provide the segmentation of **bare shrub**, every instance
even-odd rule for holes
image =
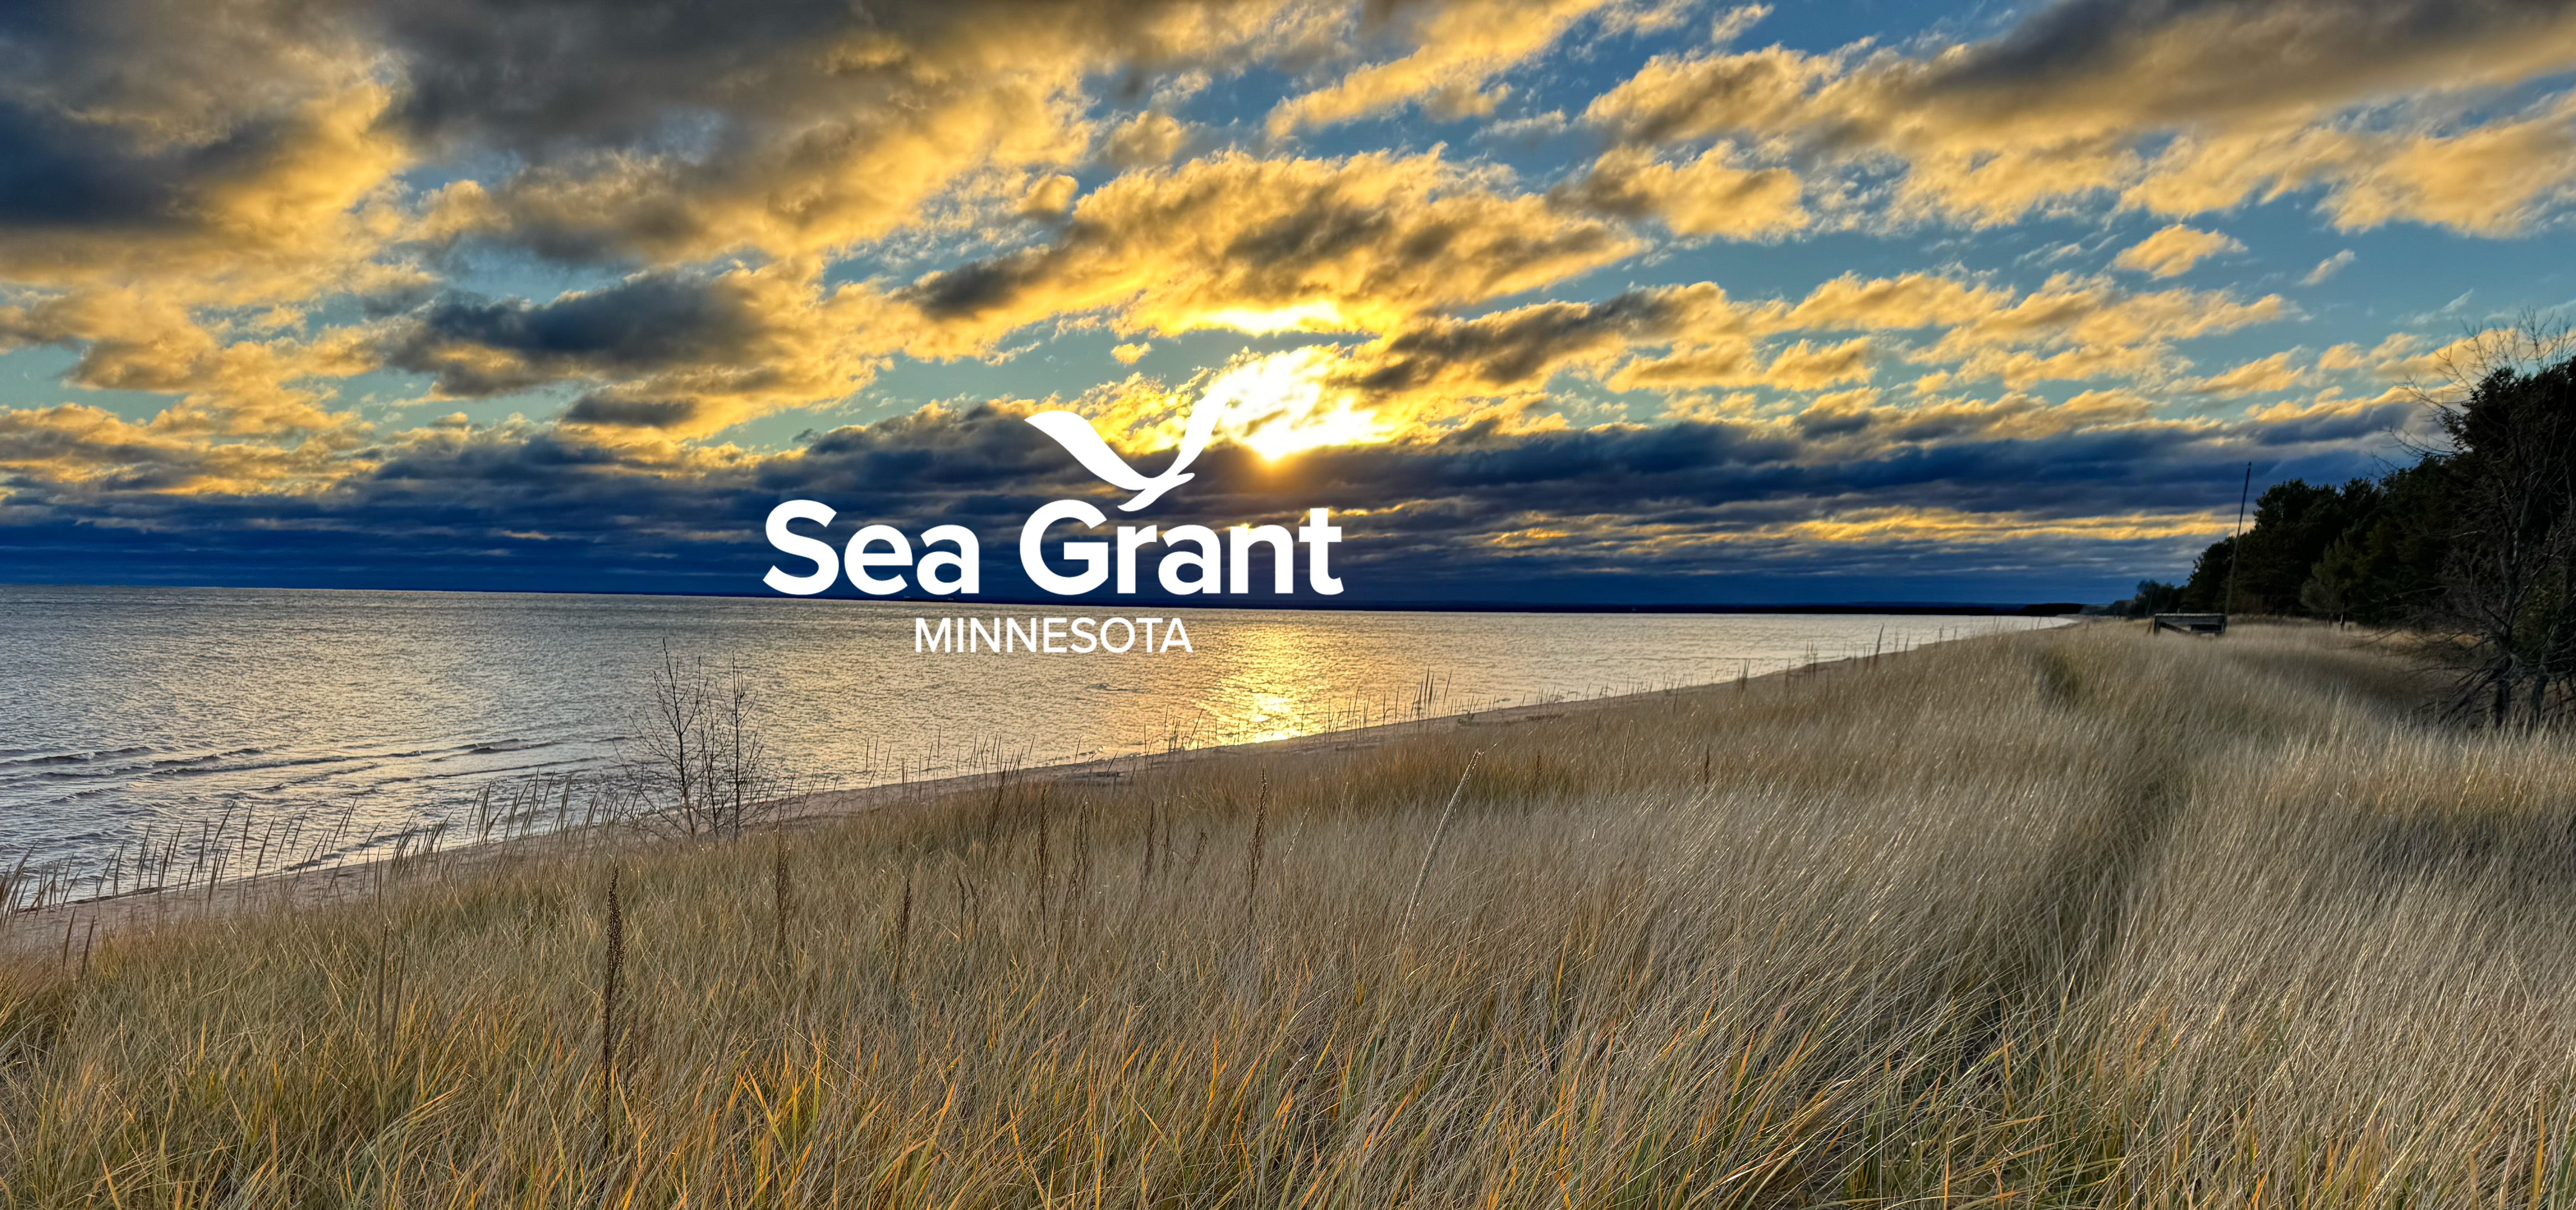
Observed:
[[[2437,468],[2451,508],[2440,595],[2421,620],[2445,637],[2459,669],[2450,711],[2455,717],[2537,726],[2562,719],[2576,700],[2569,687],[2576,684],[2576,353],[2576,336],[2561,324],[2527,316],[2522,324],[2468,337],[2441,359],[2445,387],[2422,392],[2444,441],[2425,465]]]
[[[697,657],[683,659],[667,649],[649,677],[631,719],[632,734],[611,777],[625,789],[628,815],[649,829],[688,839],[731,839],[775,812],[778,802],[793,792],[793,774],[784,756],[773,748],[767,731],[767,705],[756,683],[739,669],[716,673]]]

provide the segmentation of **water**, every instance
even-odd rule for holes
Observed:
[[[614,759],[650,667],[668,651],[750,673],[773,705],[772,738],[811,783],[853,785],[972,771],[1000,760],[1033,763],[1293,736],[1372,722],[1700,683],[1967,634],[2048,624],[2020,619],[1898,616],[1467,614],[1240,611],[1184,611],[1190,653],[916,655],[913,618],[1021,617],[1083,610],[764,599],[0,586],[0,876],[19,855],[78,868],[139,837],[180,835],[224,819],[351,821],[334,859],[367,855],[400,834],[471,813],[476,795],[496,780],[594,769]]]

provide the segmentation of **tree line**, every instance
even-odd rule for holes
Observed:
[[[2184,583],[2142,582],[2127,608],[2133,614],[2182,611],[2297,616],[2420,631],[2459,674],[2451,713],[2499,725],[2559,721],[2576,705],[2576,349],[2565,331],[2526,327],[2471,342],[2447,373],[2452,389],[2423,395],[2432,412],[2434,439],[2411,450],[2416,459],[2375,478],[2358,478],[2339,485],[2290,480],[2264,489],[2247,530],[2204,549]]]

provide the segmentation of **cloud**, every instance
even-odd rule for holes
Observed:
[[[1581,180],[1560,189],[1557,196],[1595,212],[1630,218],[1658,217],[1674,232],[1684,235],[1714,235],[1740,239],[1774,236],[1807,226],[1812,218],[1801,204],[1802,186],[1794,171],[1779,167],[1752,169],[1736,166],[1733,148],[1723,144],[1683,164],[1658,162],[1641,150],[1623,147],[1604,154]]]
[[[2423,340],[2410,334],[2394,334],[2360,358],[2378,380],[2437,387],[2477,378],[2489,367],[2499,363],[2498,354],[2525,347],[2525,336],[2509,329],[2493,328],[2458,337],[2430,349],[2423,349]],[[2338,364],[2349,359],[2338,357]]]
[[[1664,415],[1671,420],[1704,423],[1741,423],[1755,418],[1761,399],[1755,392],[1737,391],[1721,396],[1698,393],[1675,395],[1667,399]]]
[[[104,497],[138,500],[155,496],[217,493],[256,496],[307,494],[332,486],[368,465],[340,432],[307,436],[289,443],[218,440],[206,432],[175,425],[135,424],[99,408],[69,404],[54,407],[0,410],[0,473],[0,487],[18,487],[1,501],[69,506]]]
[[[1070,205],[1079,188],[1079,182],[1069,174],[1055,173],[1039,177],[1032,181],[1023,194],[1017,210],[1020,216],[1050,220],[1060,218]]]
[[[2193,383],[2191,389],[2208,394],[2231,396],[2288,390],[2307,381],[2304,372],[2294,364],[2295,350],[2285,350],[2237,366]]]
[[[1765,373],[1765,382],[1791,390],[1812,390],[1847,382],[1865,382],[1870,376],[1871,338],[1857,337],[1834,345],[1822,346],[1801,340],[1780,351]]]
[[[1798,430],[1812,437],[1838,437],[1861,448],[1969,441],[2040,440],[2087,432],[2109,432],[2141,426],[2184,440],[2206,426],[2153,423],[2151,402],[2126,390],[2085,391],[2058,402],[2019,392],[2009,392],[1991,399],[1934,397],[1907,404],[1887,403],[1876,392],[1848,392],[1820,399],[1793,417]]]
[[[2403,332],[2392,333],[2367,350],[2358,343],[2343,343],[2328,348],[2318,357],[2318,369],[2330,372],[2364,371],[2377,380],[2399,382],[2435,379],[2445,376],[2449,367],[2472,355],[2482,341],[2491,340],[2501,334],[2493,329],[2477,335],[2458,338],[2431,350],[2424,350],[2424,338]]]
[[[1841,383],[1866,381],[1870,376],[1871,341],[1865,336],[1827,346],[1799,340],[1766,357],[1751,341],[1723,340],[1683,345],[1666,355],[1636,358],[1622,365],[1605,380],[1616,389],[1683,389],[1713,387],[1769,386],[1792,391],[1810,391]]]
[[[0,307],[0,345],[55,344],[79,348],[80,355],[63,379],[82,388],[166,393],[180,398],[152,423],[161,431],[176,433],[206,432],[232,436],[299,437],[352,424],[355,418],[330,407],[330,393],[311,384],[311,380],[344,377],[373,367],[374,361],[356,334],[340,330],[307,340],[287,337],[229,339],[205,325],[182,303],[149,288],[91,289],[36,296],[32,301]]]
[[[81,360],[65,378],[76,387],[154,391],[181,396],[161,428],[295,437],[349,422],[311,379],[357,372],[347,340],[293,337],[220,312],[252,308],[289,311],[315,296],[406,288],[426,280],[422,269],[386,245],[406,221],[390,183],[416,152],[385,120],[396,91],[370,64],[361,24],[334,10],[257,5],[87,5],[34,0],[0,13],[0,350],[33,342],[80,349]]]
[[[431,376],[435,398],[468,398],[512,393],[561,382],[583,382],[593,387],[564,414],[570,423],[691,437],[709,434],[765,412],[843,397],[871,379],[882,357],[881,295],[856,284],[827,292],[815,283],[811,264],[787,262],[714,274],[677,270],[647,271],[600,290],[567,293],[543,304],[451,295],[386,323],[378,340],[385,365]]]
[[[186,303],[248,304],[365,284],[384,228],[396,222],[379,193],[413,151],[384,121],[395,94],[370,66],[358,25],[328,11],[293,12],[286,6],[141,5],[139,10],[35,0],[0,17],[0,222],[0,278],[67,289],[142,286]]]
[[[2367,157],[2349,168],[2323,206],[2339,230],[2362,230],[2405,218],[2491,236],[2522,231],[2568,195],[2576,161],[2575,102],[2563,102],[2527,120],[2498,122],[2453,133],[2411,133],[2374,139]]]
[[[2249,417],[2260,425],[2265,441],[2277,443],[2350,441],[2383,436],[2422,418],[2422,409],[2398,389],[2370,399],[2339,398],[2328,392],[2306,403],[2286,401],[2250,410]]]
[[[1354,68],[1330,84],[1282,100],[1267,117],[1267,129],[1273,137],[1343,122],[1420,100],[1444,118],[1489,114],[1498,98],[1486,89],[1490,79],[1548,48],[1577,21],[1602,9],[1606,0],[1462,0],[1456,3],[1373,9],[1369,17],[1385,22],[1377,38],[1413,47],[1403,56]]]
[[[2050,403],[2017,396],[1895,404],[1857,390],[1778,416],[1719,405],[1704,422],[1516,432],[1483,422],[1423,437],[1315,449],[1272,463],[1244,443],[1219,443],[1194,466],[1201,476],[1158,509],[1158,519],[1222,524],[1333,507],[1350,535],[1337,559],[1357,601],[1448,599],[1564,600],[1608,590],[1633,599],[1728,599],[1718,575],[1850,575],[1879,564],[1929,576],[2010,551],[2012,557],[2133,575],[2142,541],[2170,542],[2151,557],[2176,559],[2220,529],[2248,452],[2328,478],[2367,470],[2368,455],[2325,429],[2350,426],[2348,412],[2167,422],[2116,391]],[[207,473],[99,414],[0,423],[0,464],[14,473],[12,507],[42,516],[0,534],[24,574],[51,576],[145,550],[159,567],[193,567],[175,540],[245,577],[327,561],[343,583],[751,590],[774,553],[758,538],[761,516],[781,498],[824,499],[852,525],[966,523],[986,536],[988,593],[1010,594],[1019,583],[1011,544],[1019,521],[1044,500],[1097,493],[1101,487],[1007,407],[933,407],[880,423],[834,430],[778,454],[623,447],[527,425],[437,425],[349,457],[364,464],[331,490],[282,499],[226,493]],[[87,478],[63,474],[73,451],[91,454]],[[160,488],[192,473],[202,490],[183,495]]]
[[[850,6],[825,0],[782,0],[752,8],[711,3],[673,4],[647,20],[608,0],[572,0],[543,6],[419,0],[391,5],[382,18],[386,48],[410,84],[394,121],[417,142],[507,156],[514,170],[449,186],[432,216],[447,235],[517,243],[560,258],[678,263],[748,249],[779,257],[819,253],[884,236],[916,220],[933,201],[960,191],[1020,198],[1033,178],[1083,159],[1094,135],[1085,114],[1085,80],[1116,71],[1177,72],[1224,63],[1279,35],[1294,9],[1281,1],[1077,0],[1033,6],[995,0]]]
[[[2244,251],[2243,243],[2223,234],[2198,230],[2179,223],[2164,228],[2119,253],[2113,262],[2115,266],[2146,272],[2158,277],[2177,276],[2188,271],[2201,260],[2215,255]]]
[[[1230,328],[1243,331],[1384,331],[1415,315],[1537,288],[1631,255],[1643,245],[1612,225],[1556,209],[1540,196],[1510,193],[1497,173],[1455,167],[1433,154],[1404,157],[1374,154],[1337,159],[1268,159],[1232,152],[1178,167],[1130,173],[1082,197],[1057,241],[928,275],[901,295],[957,348],[970,348],[1031,323],[1060,316],[1100,315],[1124,332]]]
[[[2045,381],[2129,377],[2172,379],[2188,366],[2175,343],[2293,317],[2298,313],[2276,294],[2246,302],[2225,291],[2131,290],[2106,279],[2060,274],[2030,293],[1925,273],[1870,279],[1846,273],[1794,299],[1734,300],[1713,283],[1635,289],[1592,302],[1550,301],[1503,309],[1470,318],[1426,314],[1347,352],[1340,379],[1378,404],[1397,406],[1411,424],[1477,416],[1479,406],[1533,404],[1560,373],[1581,375],[1615,390],[1684,392],[1752,386],[1803,392],[1868,380],[1876,363],[1898,361],[1934,369],[1918,387],[1937,391],[1965,381],[1998,380],[2014,391]],[[1812,339],[1818,334],[1929,333],[1929,338],[1890,342],[1865,335],[1837,341]]]
[[[2058,0],[1993,38],[1912,55],[1858,44],[1827,55],[1782,49],[1661,55],[1590,105],[1586,119],[1633,147],[1725,137],[1848,165],[1902,164],[1891,198],[1891,214],[1990,225],[2100,197],[2170,215],[2203,213],[2299,189],[2322,188],[2321,208],[2346,229],[2411,220],[2493,235],[2523,229],[2563,197],[2575,172],[2563,103],[2483,120],[2461,118],[2456,98],[2499,92],[2576,66],[2576,14],[2560,5],[2497,0],[2478,3],[2221,0]]]
[[[1188,125],[1169,115],[1157,112],[1146,112],[1137,115],[1111,132],[1106,143],[1106,153],[1111,162],[1125,168],[1159,165],[1170,161],[1188,145],[1191,135]]]
[[[1741,53],[1658,54],[1627,80],[1591,101],[1584,119],[1634,146],[1682,142],[1739,133],[1771,134],[1797,131],[1814,111],[1812,92],[1841,74],[1845,67],[1838,57],[1811,55],[1776,47]]]
[[[2358,258],[2352,249],[2344,249],[2329,257],[2322,260],[2303,277],[2300,284],[2310,286],[2321,284]]]
[[[376,0],[359,6],[142,1],[109,9],[39,2],[0,16],[0,304],[15,314],[0,344],[55,343],[83,350],[73,384],[180,395],[164,426],[289,436],[352,422],[329,403],[337,379],[371,370],[370,349],[433,379],[437,395],[478,396],[574,381],[592,388],[567,414],[575,421],[698,437],[762,412],[842,397],[905,335],[872,320],[866,294],[811,286],[830,254],[930,222],[940,204],[968,215],[1061,214],[1077,190],[1067,173],[1095,142],[1086,87],[1100,73],[1185,74],[1290,37],[1305,7],[1280,0],[1077,0],[1031,8],[998,0],[874,5],[864,12],[829,0],[781,0],[748,8],[686,0],[645,13],[600,0],[525,5]],[[449,296],[378,335],[368,323],[294,339],[241,340],[241,321],[205,309],[266,307],[294,313],[286,327],[323,323],[315,300],[356,298],[363,308],[437,292],[437,275],[494,245],[651,270],[621,286],[540,303]],[[1148,115],[1107,141],[1121,153],[1178,152],[1181,124]],[[747,268],[709,262],[739,251]]]
[[[2062,0],[2037,10],[2008,33],[1923,66],[1906,82],[1910,96],[1955,103],[2006,127],[2033,120],[2040,106],[2061,106],[2072,120],[2122,128],[2134,122],[2300,118],[2365,99],[2414,90],[2508,83],[2558,68],[2576,57],[2576,16],[2556,4],[2495,0],[2476,2],[2321,0],[2289,5],[2245,0],[2171,0],[2142,4],[2105,0]]]
[[[1770,328],[1794,330],[1892,330],[1956,326],[2011,306],[2015,292],[2004,287],[1972,285],[1950,277],[1919,272],[1868,280],[1848,272],[1819,285],[1793,307],[1766,308],[1763,323]]]
[[[1582,365],[1598,370],[1634,345],[1663,343],[1695,324],[1731,325],[1734,310],[1716,286],[1704,284],[1623,293],[1597,302],[1553,301],[1504,310],[1469,319],[1429,316],[1392,331],[1359,355],[1360,365],[1347,376],[1354,386],[1376,393],[1435,391],[1459,395],[1505,395],[1541,387],[1559,370]]]
[[[2286,319],[2298,312],[2276,294],[2241,302],[2227,292],[2176,289],[2132,293],[2102,279],[2057,275],[2029,295],[1949,329],[1938,340],[1907,355],[1923,364],[1954,364],[1946,380],[1996,379],[2014,389],[2042,381],[2124,376],[2153,378],[2170,374],[2178,367],[2171,349],[2173,342]]]
[[[508,393],[574,376],[627,377],[681,365],[761,356],[755,345],[766,336],[756,301],[744,287],[746,274],[711,279],[684,273],[661,272],[636,276],[604,290],[570,292],[542,305],[516,300],[450,297],[426,306],[396,326],[385,351],[388,365],[434,376],[437,391],[450,398]]]

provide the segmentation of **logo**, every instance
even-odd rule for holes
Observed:
[[[1269,592],[1283,597],[1296,592],[1297,548],[1304,547],[1307,587],[1318,595],[1338,595],[1344,587],[1330,569],[1330,547],[1343,537],[1325,507],[1307,508],[1305,523],[1292,530],[1277,524],[1234,524],[1223,535],[1203,524],[1117,526],[1111,541],[1062,540],[1051,555],[1045,546],[1050,529],[1066,522],[1094,531],[1109,523],[1105,513],[1087,501],[1066,498],[1038,508],[1020,528],[1019,564],[1033,586],[1054,596],[1079,596],[1114,582],[1115,595],[1137,592],[1139,558],[1150,547],[1161,547],[1154,564],[1155,581],[1171,596],[1254,594],[1253,560],[1267,557]],[[794,574],[772,565],[762,583],[787,595],[814,595],[827,590],[845,574],[857,590],[878,597],[912,590],[904,572],[911,571],[920,591],[935,596],[973,596],[980,592],[981,551],[977,534],[965,525],[943,524],[921,531],[918,561],[913,540],[890,524],[863,525],[839,548],[790,528],[799,521],[830,527],[837,511],[818,501],[799,499],[779,503],[767,516],[766,537],[775,550],[815,564],[812,573]],[[1196,475],[1187,469],[1203,453],[1228,405],[1204,397],[1194,406],[1170,465],[1151,477],[1136,471],[1081,415],[1065,410],[1042,411],[1024,418],[1102,482],[1133,494],[1116,508],[1129,514],[1147,507]]]
[[[1184,471],[1202,451],[1225,407],[1221,404],[1211,407],[1204,396],[1194,408],[1174,460],[1160,475],[1148,478],[1136,472],[1101,438],[1086,419],[1071,411],[1054,410],[1032,414],[1025,419],[1068,451],[1086,470],[1110,485],[1139,494],[1119,506],[1120,510],[1130,512],[1145,508],[1173,488],[1195,477]]]

